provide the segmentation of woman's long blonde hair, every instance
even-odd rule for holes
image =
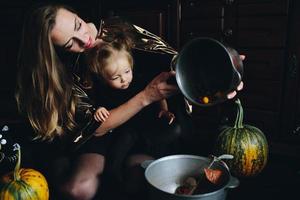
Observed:
[[[73,83],[71,70],[67,70],[59,58],[50,36],[51,31],[54,26],[57,13],[60,8],[69,9],[61,5],[46,5],[35,9],[28,17],[24,24],[23,33],[18,60],[18,68],[16,95],[17,104],[20,112],[26,114],[39,139],[52,140],[55,136],[59,136],[68,130],[73,130],[76,126],[74,118],[76,100],[72,92],[72,87]]]

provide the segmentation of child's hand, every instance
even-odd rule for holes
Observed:
[[[166,110],[161,110],[159,113],[158,117],[160,118],[163,117],[166,119],[167,119],[169,125],[174,121],[175,117],[175,115],[173,113]]]
[[[108,112],[107,109],[103,107],[99,107],[94,114],[94,119],[99,122],[103,122],[108,118],[110,113],[109,114],[109,110]]]

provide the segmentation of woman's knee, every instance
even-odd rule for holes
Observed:
[[[88,200],[93,198],[96,194],[99,189],[100,183],[100,177],[103,172],[105,160],[103,155],[97,154],[93,154],[91,153],[80,156],[75,165],[74,170],[72,174],[68,180],[63,183],[60,189],[63,195],[69,199],[82,200]]]
[[[65,197],[66,196],[68,199],[81,200],[88,200],[93,199],[93,198],[96,194],[99,188],[99,181],[100,183],[99,177],[91,177],[86,179],[70,181],[62,185],[61,190],[61,191]]]

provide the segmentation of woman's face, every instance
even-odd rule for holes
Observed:
[[[51,32],[51,37],[54,44],[72,52],[82,52],[95,46],[97,42],[101,42],[99,40],[95,41],[96,36],[97,34],[97,30],[94,24],[84,22],[80,17],[73,13],[68,10],[62,8],[58,10],[55,24]]]

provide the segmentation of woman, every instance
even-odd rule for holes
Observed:
[[[96,39],[97,31],[93,24],[87,24],[73,12],[69,9],[62,6],[55,6],[50,5],[36,8],[28,18],[24,24],[23,35],[19,58],[19,71],[17,87],[17,99],[20,110],[24,112],[27,116],[38,137],[47,140],[53,140],[56,138],[64,138],[71,133],[77,132],[80,128],[76,119],[80,113],[75,116],[76,111],[81,110],[76,108],[80,101],[76,91],[81,89],[76,86],[74,90],[74,79],[71,69],[66,68],[61,61],[57,52],[64,50],[74,52],[82,52],[104,41],[100,39]],[[62,183],[61,190],[68,198],[75,199],[92,199],[98,190],[99,182],[99,177],[103,172],[105,160],[105,148],[101,138],[100,140],[95,141],[94,147],[99,142],[99,151],[88,149],[82,150],[75,160],[71,176]],[[114,128],[125,122],[146,106],[158,100],[168,97],[176,92],[177,88],[173,85],[169,85],[165,82],[169,77],[174,76],[173,72],[159,74],[143,91],[142,91],[124,104],[114,109],[110,110],[110,117],[95,130],[95,136],[99,137],[104,135]],[[88,107],[82,112],[92,112],[92,108]],[[92,146],[89,143],[84,146]]]
[[[75,135],[85,130],[92,120],[94,108],[86,94],[82,90],[73,74],[72,69],[62,62],[63,57],[62,52],[83,52],[103,43],[102,39],[97,38],[97,30],[94,24],[86,23],[69,8],[59,5],[47,5],[36,8],[25,21],[19,57],[19,68],[16,97],[19,108],[25,114],[36,133],[37,137],[49,141],[69,141],[76,142],[81,139],[82,134]],[[70,176],[66,177],[63,170],[57,175],[61,180],[56,180],[55,184],[67,199],[92,199],[96,194],[99,188],[101,175],[104,169],[106,151],[110,138],[108,132],[124,123],[148,105],[152,103],[171,96],[178,91],[176,86],[167,84],[167,80],[174,76],[174,72],[163,72],[156,77],[139,93],[122,105],[109,111],[110,115],[102,124],[93,124],[94,136],[81,146],[72,156],[72,166],[68,166],[72,169]],[[133,167],[149,157],[141,154],[130,157],[129,162]],[[61,145],[69,145],[68,142]]]

